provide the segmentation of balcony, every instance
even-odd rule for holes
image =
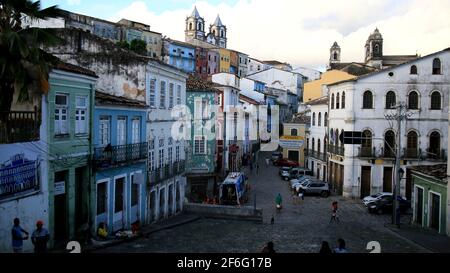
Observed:
[[[308,156],[322,161],[325,162],[327,158],[326,157],[326,153],[322,153],[314,150],[309,149],[311,150],[307,150],[307,152],[305,156]]]
[[[40,116],[36,106],[33,111],[0,111],[0,144],[4,144],[35,141],[39,140]]]
[[[169,179],[173,178],[179,175],[182,175],[185,171],[185,161],[183,160],[184,161],[175,162],[172,164],[167,164],[162,167],[155,170],[149,172],[149,180],[150,184],[158,184],[163,181]]]
[[[335,146],[331,145],[327,147],[329,147],[329,148],[328,152],[332,154],[343,156],[344,156],[344,154],[345,150],[343,146]]]
[[[358,150],[358,157],[363,158],[376,158],[376,148],[374,147],[359,147]]]
[[[404,148],[403,151],[403,157],[407,159],[418,159],[419,157],[419,150],[416,148]]]
[[[113,146],[109,145],[105,147],[99,147],[94,149],[94,160],[96,168],[107,168],[126,164],[127,163],[131,163],[142,160],[147,159],[148,144],[145,142],[143,143],[129,144],[125,145]]]
[[[428,148],[427,147],[426,153],[422,153],[421,155],[424,160],[437,161],[441,161],[446,162],[447,160],[447,154],[445,149],[439,150]]]

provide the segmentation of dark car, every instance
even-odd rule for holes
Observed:
[[[271,158],[272,162],[277,160],[283,157],[283,154],[280,152],[273,152],[271,156]]]
[[[388,213],[392,213],[393,211],[393,196],[385,196],[379,200],[376,201],[368,204],[367,206],[370,213],[375,213],[379,214]],[[405,213],[410,209],[411,205],[410,201],[407,200],[401,197],[399,197],[399,203],[400,211],[401,213]]]
[[[299,166],[298,162],[293,161],[285,158],[281,159],[279,159],[273,162],[274,167],[275,166],[288,167],[297,167]]]

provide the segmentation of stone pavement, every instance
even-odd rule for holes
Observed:
[[[287,253],[318,253],[322,240],[328,241],[333,248],[338,238],[345,238],[349,250],[354,253],[368,253],[367,244],[371,241],[379,241],[382,253],[422,253],[430,251],[403,237],[386,227],[390,222],[390,217],[386,215],[370,215],[359,200],[351,200],[335,196],[324,198],[316,196],[306,196],[304,201],[297,205],[293,204],[288,183],[279,177],[277,167],[265,165],[264,159],[266,155],[262,155],[259,162],[260,166],[258,176],[255,169],[253,174],[248,173],[251,186],[249,205],[253,205],[254,197],[258,207],[263,208],[263,223],[259,223],[229,220],[211,219],[202,219],[182,225],[152,233],[147,236],[128,243],[101,250],[103,252],[125,252],[138,253],[142,252],[179,253],[250,253],[260,252],[263,246],[269,241],[273,241],[277,251]],[[331,214],[331,204],[334,200],[339,202],[340,218],[340,223],[329,223]],[[282,193],[284,208],[278,214],[275,209],[275,198],[278,193]],[[274,225],[270,224],[272,216],[275,218]]]
[[[400,228],[389,226],[390,229],[398,234],[403,237],[418,244],[432,252],[439,253],[450,253],[450,237],[443,235],[439,234],[435,231],[426,229],[420,227],[409,225],[404,226],[403,224]]]

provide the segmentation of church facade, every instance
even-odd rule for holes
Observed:
[[[209,26],[209,32],[210,33],[206,34],[205,29],[206,24],[204,18],[200,16],[200,15],[196,7],[195,7],[191,15],[186,18],[185,39],[186,42],[199,46],[209,47],[212,48],[216,47],[223,48],[227,48],[227,28],[222,22],[219,15],[217,17],[214,23]]]

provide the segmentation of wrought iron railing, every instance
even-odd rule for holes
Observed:
[[[374,147],[360,147],[358,151],[358,157],[369,158],[375,158],[376,156],[376,148]]]
[[[14,143],[21,142],[26,142],[39,140],[40,115],[36,106],[33,111],[0,111],[0,144]]]
[[[309,149],[311,150],[307,150],[307,152],[306,156],[307,156],[324,161],[326,161],[326,153],[324,153],[313,150]]]
[[[147,158],[148,145],[146,141],[143,143],[130,144],[124,145],[114,146],[108,145],[104,147],[99,147],[94,149],[94,158],[95,164],[97,168],[105,168],[136,161],[143,160]]]
[[[181,161],[175,162],[171,164],[167,164],[158,169],[152,170],[149,173],[149,180],[150,184],[156,184],[165,180],[170,179],[176,176],[181,175],[186,172],[185,171],[185,161],[183,160]]]
[[[329,145],[328,147],[328,151],[332,154],[343,156],[344,156],[344,154],[345,150],[343,146],[337,146]]]

